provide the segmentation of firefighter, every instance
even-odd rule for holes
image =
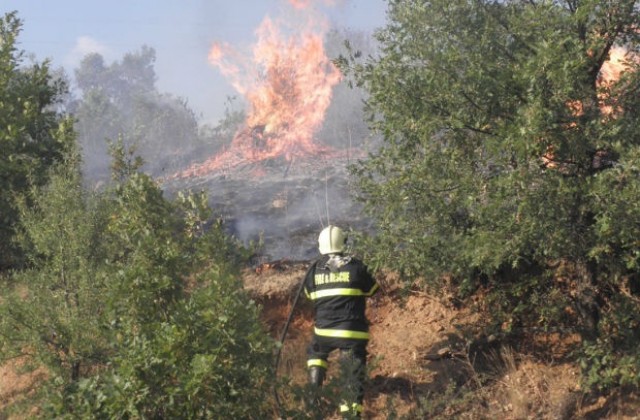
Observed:
[[[345,418],[359,417],[363,410],[364,384],[369,333],[368,322],[365,315],[366,298],[371,296],[378,290],[378,285],[363,262],[345,253],[347,237],[343,230],[338,227],[330,225],[321,231],[318,241],[320,257],[309,270],[304,280],[304,290],[306,295],[313,303],[315,315],[314,334],[307,350],[308,360],[309,382],[315,386],[320,387],[325,379],[329,354],[335,350],[340,350],[341,356],[347,358],[347,364],[350,368],[349,377],[351,391],[345,395],[353,394],[353,401],[343,401],[339,409]]]

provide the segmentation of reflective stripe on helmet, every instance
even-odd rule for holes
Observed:
[[[369,339],[369,332],[361,331],[344,330],[334,329],[320,329],[314,326],[314,331],[316,335],[320,336],[338,338],[363,339]]]

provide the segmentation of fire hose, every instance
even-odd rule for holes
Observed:
[[[277,374],[281,356],[282,350],[291,321],[300,296],[304,288],[305,280],[310,272],[316,267],[316,263],[313,263],[309,268],[304,276],[296,293],[286,322],[284,326],[280,337],[279,344],[276,354],[274,368],[274,375],[276,380],[274,382],[274,397],[282,418],[284,418],[284,409],[281,403],[278,392]]]

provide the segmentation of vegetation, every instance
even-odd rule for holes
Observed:
[[[0,141],[2,145],[2,153],[0,157],[0,239],[0,270],[18,266],[21,262],[20,252],[13,240],[16,226],[19,220],[18,210],[15,204],[15,197],[29,190],[31,186],[44,184],[47,180],[48,168],[62,159],[64,152],[75,141],[71,123],[60,115],[56,110],[66,86],[52,77],[48,62],[37,64],[25,65],[23,55],[16,47],[16,40],[21,30],[21,23],[14,12],[0,17]]]
[[[636,53],[640,46],[638,1],[607,2],[592,0],[543,1],[450,1],[390,0],[387,26],[376,34],[382,49],[381,57],[363,61],[344,56],[339,63],[370,94],[366,105],[376,127],[386,140],[378,152],[355,168],[368,212],[377,222],[378,233],[365,248],[376,265],[396,269],[410,278],[420,276],[428,287],[440,289],[453,278],[459,298],[483,289],[487,297],[482,304],[492,316],[488,325],[494,333],[513,336],[542,327],[580,332],[585,346],[580,353],[589,386],[640,385],[640,359],[637,352],[640,301],[635,293],[638,276],[639,193],[638,162],[640,143],[637,87],[640,80],[637,61],[627,55],[627,70],[616,84],[603,80],[603,66],[617,47]]]
[[[250,253],[224,233],[221,222],[212,222],[205,194],[182,194],[169,202],[152,179],[139,171],[142,161],[126,149],[124,139],[113,145],[112,183],[95,195],[84,190],[81,166],[71,121],[47,110],[56,100],[45,65],[26,70],[18,67],[13,46],[20,24],[14,13],[4,17],[2,29],[3,66],[2,115],[4,126],[3,137],[10,153],[0,162],[7,188],[3,203],[4,229],[15,237],[15,253],[24,262],[20,269],[2,272],[5,282],[0,300],[0,353],[2,362],[18,359],[27,362],[26,369],[45,368],[47,378],[28,404],[40,406],[39,414],[47,418],[212,418],[223,412],[231,418],[263,418],[269,408],[264,398],[269,383],[273,343],[258,321],[258,308],[243,290],[238,275]],[[29,103],[29,93],[41,102]]]
[[[47,413],[54,416],[148,417],[211,417],[213,413],[224,411],[237,418],[259,418],[265,407],[260,397],[265,393],[270,369],[272,345],[257,320],[257,308],[243,292],[236,271],[246,256],[240,248],[223,233],[219,224],[203,232],[207,197],[199,195],[184,196],[175,203],[167,202],[150,178],[137,172],[130,162],[116,162],[120,172],[114,189],[92,198],[82,191],[78,167],[68,162],[57,169],[49,184],[32,192],[32,206],[23,206],[21,237],[32,267],[11,277],[13,293],[6,293],[0,308],[2,319],[0,334],[3,357],[29,355],[31,363],[46,366],[49,376],[45,391]]]
[[[533,330],[576,332],[581,340],[571,359],[582,366],[584,385],[597,392],[640,386],[640,291],[638,238],[640,234],[640,158],[639,99],[640,4],[633,0],[610,2],[591,0],[539,1],[389,0],[388,25],[377,32],[380,55],[353,53],[336,61],[360,89],[355,99],[366,101],[366,116],[385,140],[370,157],[353,167],[366,211],[378,228],[361,249],[371,266],[399,271],[408,282],[438,292],[454,290],[458,303],[469,297],[485,312],[484,336],[525,340]],[[273,343],[259,322],[258,308],[243,289],[238,275],[250,253],[225,233],[221,222],[212,218],[205,194],[180,194],[170,201],[142,167],[159,175],[178,161],[163,161],[158,144],[179,147],[190,141],[194,153],[203,148],[202,140],[229,141],[244,114],[231,108],[218,127],[199,130],[197,120],[183,100],[156,92],[153,49],[146,47],[108,66],[98,54],[86,56],[76,74],[82,98],[61,107],[67,84],[52,75],[47,62],[26,65],[15,44],[22,25],[14,12],[0,19],[0,216],[0,280],[0,362],[18,359],[46,371],[44,382],[30,402],[46,418],[216,418],[263,418],[275,408],[264,396],[270,386]],[[470,404],[466,389],[484,385],[479,375],[472,382],[450,385],[438,399],[424,399],[422,415],[437,416]],[[605,78],[605,65],[616,51],[627,51],[625,70],[616,83]],[[112,165],[90,175],[87,164],[106,155],[107,139],[118,139],[111,147]],[[290,386],[296,416],[311,396],[309,388]],[[363,127],[333,120],[324,130],[348,135]],[[320,397],[337,400],[344,387],[331,382]],[[84,186],[92,175],[106,183],[93,194]],[[352,107],[355,98],[342,90],[338,99]],[[134,145],[150,160],[146,165],[130,151]],[[343,115],[338,106],[330,114]]]
[[[75,72],[75,79],[82,94],[81,98],[72,102],[71,109],[79,121],[76,126],[85,161],[86,179],[93,181],[106,181],[109,175],[108,160],[108,143],[122,135],[127,147],[134,147],[145,160],[145,170],[156,175],[167,175],[174,171],[186,152],[199,145],[200,141],[196,116],[183,99],[158,92],[155,86],[155,50],[145,46],[138,52],[126,54],[121,60],[107,65],[102,56],[96,53],[87,55]]]

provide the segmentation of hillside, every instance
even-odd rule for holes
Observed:
[[[634,395],[615,394],[608,397],[595,397],[581,391],[579,367],[562,360],[574,337],[563,337],[553,334],[537,337],[537,343],[500,343],[478,336],[468,339],[480,317],[468,308],[456,308],[444,300],[416,290],[403,292],[394,276],[380,274],[381,293],[369,306],[368,311],[373,339],[370,344],[369,379],[366,394],[366,419],[390,419],[394,412],[407,418],[514,419],[635,419],[640,409],[640,400]],[[244,278],[247,289],[263,307],[263,320],[275,338],[279,336],[290,310],[293,297],[304,274],[306,264],[277,261],[246,272]],[[305,351],[312,325],[311,309],[303,302],[296,311],[285,342],[279,374],[292,377],[296,383],[305,383]]]
[[[517,419],[634,419],[640,411],[640,397],[619,392],[600,398],[580,389],[580,368],[568,361],[571,347],[578,340],[574,335],[539,334],[519,342],[503,342],[498,338],[481,336],[479,327],[484,319],[482,312],[453,301],[444,294],[437,296],[415,287],[407,289],[391,274],[378,274],[381,291],[368,307],[373,339],[370,344],[369,379],[366,391],[366,419],[404,418]],[[276,161],[268,161],[262,165],[246,164],[225,173],[215,172],[205,176],[178,178],[164,182],[168,192],[185,189],[204,190],[209,193],[211,205],[230,227],[230,232],[248,244],[252,241],[259,243],[261,259],[243,273],[245,288],[262,307],[262,320],[272,337],[279,338],[301,279],[310,261],[317,253],[315,246],[318,227],[326,219],[359,229],[368,226],[358,206],[350,197],[350,183],[347,174],[348,157],[334,158],[329,165],[330,156],[315,157],[284,168]],[[312,313],[304,298],[296,311],[283,348],[278,377],[290,377],[295,384],[306,383],[305,352],[312,326]],[[27,401],[46,374],[41,369],[29,374],[21,373],[22,359],[0,366],[0,419],[30,417],[10,417],[5,409],[15,401]],[[291,404],[291,396],[283,395],[285,404]],[[482,291],[478,292],[477,303],[482,303]],[[335,362],[329,374],[335,376]]]
[[[382,290],[369,306],[368,315],[371,322],[370,369],[366,393],[366,419],[387,419],[396,414],[403,418],[514,419],[635,419],[640,408],[640,400],[637,395],[614,394],[608,397],[594,397],[580,390],[578,366],[562,361],[569,337],[541,336],[535,346],[530,343],[498,343],[482,337],[466,339],[473,331],[480,318],[468,308],[456,308],[444,300],[416,290],[403,292],[393,275],[378,275]],[[279,337],[291,308],[291,303],[308,263],[277,260],[244,271],[245,288],[262,307],[262,319],[267,329],[275,338]],[[278,376],[289,376],[298,385],[306,382],[305,351],[312,325],[310,306],[302,299],[296,310],[284,344]],[[30,415],[10,416],[4,411],[10,403],[29,398],[46,374],[40,370],[30,373],[20,372],[21,360],[0,367],[0,419],[21,419]],[[335,362],[330,370],[330,377],[336,374]]]
[[[584,392],[580,386],[580,370],[568,357],[577,337],[573,335],[539,334],[519,342],[503,342],[498,338],[481,336],[479,327],[484,319],[482,312],[453,301],[444,294],[436,296],[418,288],[404,288],[394,275],[378,274],[381,291],[368,307],[373,339],[370,343],[369,378],[365,394],[366,419],[405,418],[482,419],[635,419],[640,411],[640,397],[619,392],[603,397]],[[347,175],[348,157],[328,154],[300,160],[284,169],[279,161],[244,164],[224,173],[216,172],[206,175],[165,180],[164,185],[168,194],[185,189],[208,191],[212,208],[223,218],[231,233],[248,244],[258,243],[260,259],[242,274],[247,292],[262,306],[262,320],[272,337],[279,338],[301,279],[308,265],[317,252],[315,246],[318,228],[325,219],[361,230],[368,225],[357,203],[351,199],[351,185]],[[289,377],[296,385],[306,383],[305,352],[312,327],[312,314],[308,303],[303,300],[296,311],[283,348],[278,378]],[[15,401],[27,401],[46,374],[42,369],[29,374],[21,372],[22,359],[0,366],[0,419],[26,418],[30,415],[10,416],[5,410]],[[293,409],[291,397],[283,394],[283,402]],[[329,380],[336,374],[336,363],[332,363]],[[482,303],[482,291],[477,295],[477,304]]]

